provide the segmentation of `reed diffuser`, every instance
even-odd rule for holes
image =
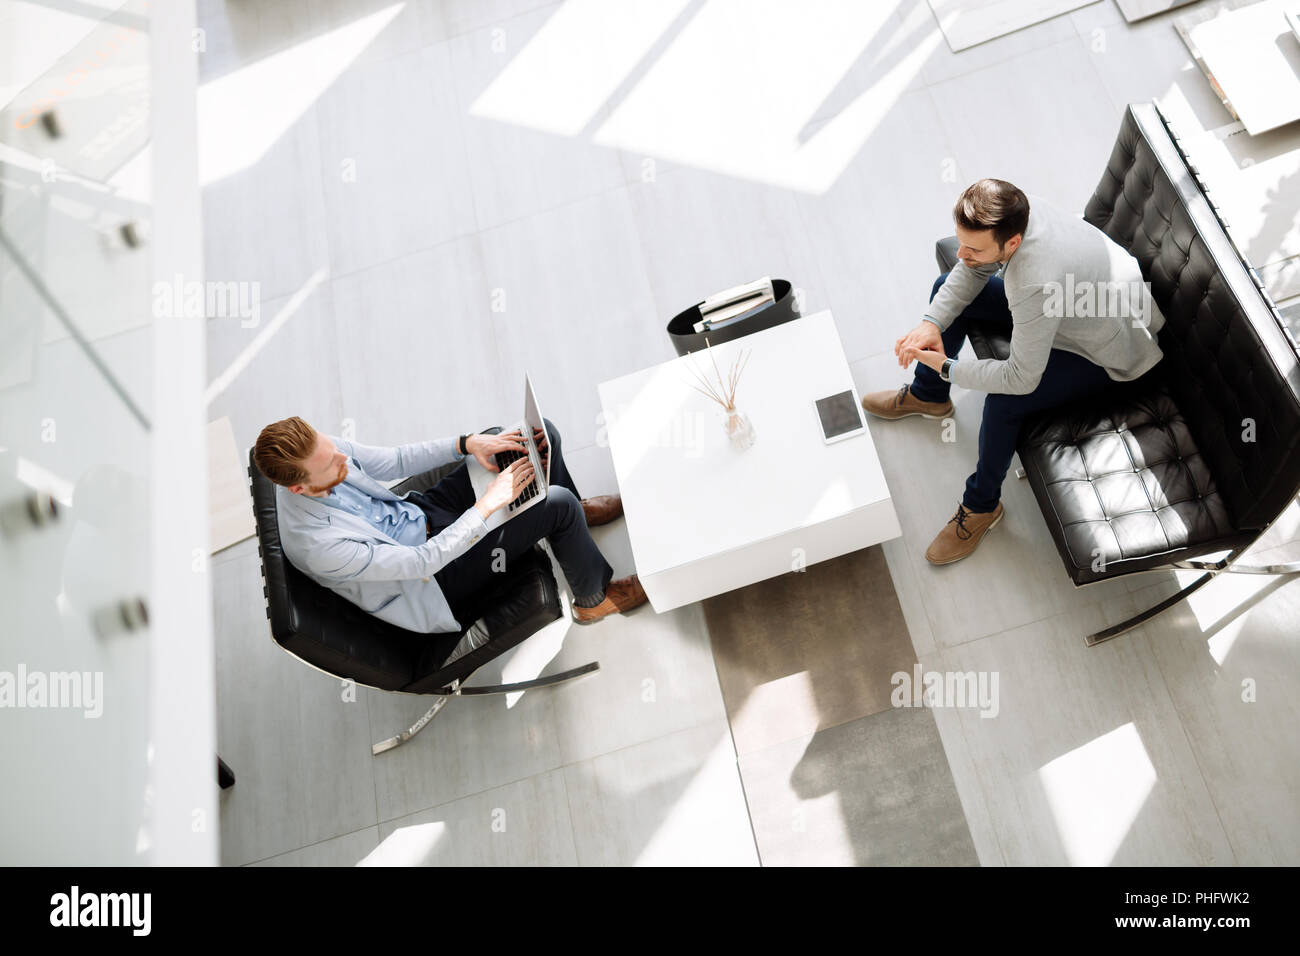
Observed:
[[[716,378],[716,385],[697,369],[689,355],[687,364],[700,384],[691,386],[717,403],[721,411],[725,431],[734,447],[742,451],[752,446],[756,438],[756,432],[748,416],[736,406],[735,396],[740,377],[748,360],[750,350],[745,350],[733,363],[725,380],[712,355],[710,344],[706,336],[706,348],[712,361]]]

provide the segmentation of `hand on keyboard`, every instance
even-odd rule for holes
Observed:
[[[505,451],[523,452],[522,435],[517,429],[513,431],[493,435],[485,434],[471,435],[467,443],[468,449],[482,467],[489,471],[499,471],[499,467],[495,460],[496,455]]]
[[[516,486],[522,488],[517,497],[509,503],[509,509],[513,511],[525,502],[536,496],[538,491],[534,470],[530,460],[524,452],[510,451],[506,451],[496,454],[496,461],[503,471],[517,461],[522,461],[527,464],[529,477],[526,486]]]
[[[535,494],[535,476],[531,461],[520,453],[514,452],[502,452],[497,456],[514,455],[514,459],[503,462],[500,474],[495,477],[476,506],[481,504],[480,513],[486,510],[484,517],[507,505],[513,510],[520,503]],[[529,488],[533,489],[532,495],[527,492]]]

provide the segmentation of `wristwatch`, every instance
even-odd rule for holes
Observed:
[[[950,368],[953,364],[955,360],[951,358],[946,358],[939,371],[939,377],[945,382],[951,383],[950,374]]]
[[[467,455],[467,441],[468,435],[462,435],[458,438],[457,449],[458,454],[464,457]]]

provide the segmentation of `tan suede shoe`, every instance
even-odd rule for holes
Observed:
[[[944,403],[923,402],[913,397],[907,384],[898,389],[869,393],[862,397],[862,406],[867,412],[879,418],[891,420],[917,415],[932,419],[941,419],[951,416],[955,408],[950,400]]]
[[[925,556],[931,564],[943,565],[955,562],[971,554],[976,548],[985,534],[1000,521],[1004,511],[1003,505],[1000,501],[994,511],[982,513],[970,512],[960,504],[956,513],[927,549]]]
[[[587,525],[593,527],[609,523],[624,514],[620,495],[603,495],[590,498],[583,498],[581,502]]]
[[[648,598],[641,586],[638,578],[635,574],[625,578],[611,581],[607,587],[604,600],[594,607],[586,608],[576,606],[572,608],[574,622],[580,624],[591,624],[612,614],[624,612],[647,602]]]

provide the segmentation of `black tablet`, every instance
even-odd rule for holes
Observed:
[[[855,392],[851,389],[814,401],[825,441],[829,443],[850,437],[863,431],[865,426]]]

